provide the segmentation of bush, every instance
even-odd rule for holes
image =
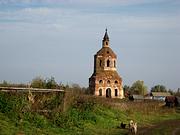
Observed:
[[[17,120],[21,119],[23,111],[28,105],[27,98],[26,100],[25,96],[20,96],[14,93],[13,94],[9,93],[4,93],[0,92],[0,112],[4,113],[5,114],[9,116],[7,117],[13,118],[11,119]]]
[[[30,123],[31,122],[38,128],[46,128],[47,126],[48,121],[47,120],[43,115],[40,115],[36,113],[32,113],[31,115],[30,113],[30,117],[27,119]]]

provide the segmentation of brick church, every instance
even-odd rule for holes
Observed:
[[[94,71],[92,75],[89,79],[89,84],[90,92],[95,95],[109,98],[123,98],[124,96],[124,94],[122,86],[122,78],[118,75],[117,70],[117,57],[116,55],[110,47],[109,37],[106,28],[106,31],[104,37],[102,41],[102,47],[94,56]]]

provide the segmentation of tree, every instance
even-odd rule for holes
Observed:
[[[123,85],[125,86],[123,88],[125,97],[130,97],[128,96],[132,93],[130,93],[130,89],[131,87],[127,85]]]
[[[45,88],[46,84],[45,80],[41,77],[37,77],[33,79],[31,83],[31,87],[36,88]]]
[[[57,88],[57,84],[58,85],[56,82],[54,77],[50,77],[52,78],[48,78],[46,81],[46,88],[49,89],[53,89]]]
[[[126,92],[130,91],[130,86],[126,85],[125,84],[123,88],[124,92]]]
[[[73,83],[72,86],[73,89],[81,89],[80,85],[75,83]]]
[[[169,89],[168,92],[172,95],[176,94],[175,93],[173,90]]]
[[[7,81],[3,80],[3,81],[0,85],[1,87],[5,87],[9,86],[9,85]]]
[[[175,95],[180,97],[180,88],[178,88],[175,94]]]
[[[73,83],[71,87],[74,92],[78,93],[82,93],[83,92],[79,84],[74,83],[74,85]]]
[[[136,94],[145,95],[147,92],[147,86],[144,85],[144,81],[139,80],[135,82],[134,82],[130,89],[131,93]]]
[[[163,85],[155,85],[155,86],[151,88],[151,92],[167,92],[167,90],[165,86]]]

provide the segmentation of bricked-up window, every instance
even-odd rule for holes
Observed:
[[[102,60],[100,60],[100,68],[102,65]]]
[[[101,80],[100,79],[99,84],[102,84],[104,82]]]
[[[110,80],[109,81],[108,79],[107,84],[110,84]]]
[[[116,79],[115,84],[118,84],[118,81]]]
[[[99,89],[99,96],[102,96],[102,89]]]
[[[115,89],[115,96],[118,96],[118,91],[119,90]]]
[[[107,67],[110,67],[110,60],[108,58],[107,63]]]

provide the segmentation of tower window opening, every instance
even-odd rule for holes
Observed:
[[[109,54],[109,51],[107,51],[107,54]]]
[[[110,60],[108,58],[107,63],[107,67],[110,67]]]
[[[102,65],[102,60],[100,60],[100,68]]]
[[[114,67],[116,67],[116,61],[114,59]]]
[[[100,79],[99,84],[102,84],[104,82],[101,80]]]
[[[108,45],[108,42],[106,42],[106,45]]]
[[[107,84],[110,84],[110,80],[109,81],[108,79]]]
[[[116,98],[118,95],[118,91],[119,90],[115,89],[115,94]]]
[[[118,81],[115,81],[115,84],[118,84]]]

